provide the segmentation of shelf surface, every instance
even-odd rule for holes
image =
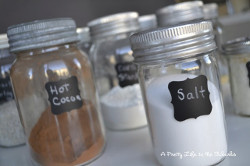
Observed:
[[[103,155],[89,165],[90,166],[155,166],[159,166],[156,161],[153,154],[151,140],[147,126],[144,128],[128,131],[117,132],[111,131],[107,131],[107,145]],[[250,159],[249,155],[250,143],[249,144],[250,136],[250,118],[237,116],[231,113],[226,113],[226,118],[228,138],[228,151],[231,151],[236,154],[236,157],[227,157],[224,161],[219,164],[219,166],[245,166],[250,164]],[[31,166],[26,146],[20,146],[13,148],[0,148],[0,166]]]

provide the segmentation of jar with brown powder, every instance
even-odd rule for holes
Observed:
[[[75,165],[86,164],[97,158],[103,151],[105,144],[105,139],[104,128],[99,110],[98,99],[92,74],[90,63],[86,55],[78,49],[76,43],[78,39],[77,35],[75,22],[69,18],[63,18],[59,19],[55,19],[35,21],[12,26],[8,28],[8,34],[10,47],[10,51],[17,55],[17,59],[11,69],[10,75],[22,124],[23,124],[27,138],[27,142],[30,152],[33,165],[59,166],[71,166]]]

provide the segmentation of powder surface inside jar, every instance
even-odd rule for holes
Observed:
[[[220,152],[227,153],[227,144],[224,123],[223,107],[221,104],[219,91],[212,82],[208,81],[208,89],[210,93],[209,96],[212,106],[212,110],[210,114],[200,116],[196,118],[190,118],[183,121],[177,121],[174,116],[174,107],[173,107],[171,94],[168,88],[169,83],[173,81],[183,81],[188,78],[191,79],[197,77],[197,76],[186,74],[180,74],[176,75],[164,76],[151,81],[146,88],[146,95],[148,106],[149,120],[152,128],[151,132],[153,138],[155,154],[159,162],[163,165],[190,165],[194,166],[205,165],[213,165],[223,160],[224,156],[216,156],[215,152]],[[204,155],[203,157],[194,157],[194,158],[187,156],[182,158],[170,156],[161,156],[162,152],[167,153],[167,152],[184,154],[187,152],[193,152],[196,154],[200,153]],[[212,157],[206,156],[207,152],[212,154]],[[186,111],[184,108],[182,111]]]
[[[51,166],[68,166],[85,163],[93,159],[100,154],[103,149],[104,145],[104,140],[96,111],[94,107],[90,103],[84,102],[84,104],[81,108],[77,110],[73,110],[57,115],[52,114],[50,108],[44,111],[41,116],[37,123],[32,130],[30,134],[29,141],[33,157],[41,164]]]
[[[118,86],[117,86],[112,89],[105,95],[101,98],[101,103],[102,107],[103,115],[106,125],[108,128],[117,130],[130,129],[141,127],[147,125],[147,121],[143,103],[142,98],[141,92],[139,84],[135,84],[133,85],[122,88]]]
[[[4,146],[6,147],[19,145],[25,143],[25,137],[24,133],[20,120],[17,108],[16,109],[16,104],[14,100],[13,100],[2,103],[0,106],[0,146]]]

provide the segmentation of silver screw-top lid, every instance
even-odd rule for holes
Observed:
[[[142,31],[152,29],[157,27],[157,21],[156,16],[155,14],[152,14],[148,15],[144,15],[139,17],[140,30]]]
[[[124,33],[131,32],[139,30],[139,25],[138,18],[139,16],[137,12],[125,12],[123,13],[119,13],[107,16],[102,17],[89,22],[88,25],[92,38],[96,39],[97,38],[101,38],[105,37],[119,34]]]
[[[203,6],[204,18],[205,20],[209,20],[216,19],[218,16],[218,5],[215,3],[211,3],[207,4],[204,4]]]
[[[78,41],[78,37],[76,31],[76,25],[73,19],[69,18],[59,18],[57,19],[39,20],[31,22],[19,24],[18,25],[10,26],[7,31],[8,37],[9,38],[10,50],[12,52],[19,52],[21,51],[34,49],[46,47],[63,44],[74,42]]]
[[[172,26],[181,24],[189,22],[198,20],[202,20],[204,17],[202,6],[203,6],[203,2],[201,1],[193,1],[191,2],[185,2],[167,6],[156,11],[157,18],[158,22],[158,25],[161,27],[168,26]]]
[[[242,37],[244,38],[239,38],[232,40],[229,41],[222,45],[222,52],[226,55],[232,55],[239,54],[250,53],[250,38],[248,37]]]
[[[91,38],[90,34],[89,27],[84,27],[80,28],[77,28],[77,31],[78,37],[80,41],[80,42],[84,43],[88,43],[91,42]]]
[[[4,49],[9,47],[7,34],[0,34],[0,49]]]
[[[160,61],[171,60],[180,58],[184,58],[191,57],[195,55],[212,51],[216,49],[216,46],[214,40],[213,29],[211,21],[204,21],[202,22],[173,27],[167,28],[162,28],[150,31],[142,32],[134,34],[130,38],[130,42],[132,46],[133,54],[136,63],[146,63],[154,61]]]

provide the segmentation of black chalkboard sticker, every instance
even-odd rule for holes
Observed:
[[[187,119],[193,118],[195,119],[203,115],[208,115],[210,114],[212,110],[212,106],[211,102],[209,98],[210,93],[208,89],[206,76],[202,75],[199,76],[195,78],[191,79],[189,79],[189,78],[183,81],[173,81],[169,83],[168,87],[171,94],[172,99],[171,103],[173,104],[174,110],[174,116],[177,121],[183,121]]]
[[[49,100],[51,104],[51,109],[52,113],[57,115],[66,112],[68,112],[74,109],[78,109],[78,108],[82,107],[83,103],[82,99],[80,95],[80,91],[78,87],[78,82],[77,77],[73,76],[67,79],[54,82],[50,82],[46,83],[45,87],[47,91],[49,97],[48,101]]]
[[[250,62],[247,62],[246,66],[248,73],[249,83],[249,87],[250,85]]]
[[[9,76],[8,76],[4,78],[0,78],[0,103],[3,102],[7,101],[15,99],[14,98],[14,96],[11,83],[10,78]]]
[[[126,62],[122,63],[117,63],[115,67],[117,74],[118,79],[119,81],[119,85],[120,87],[124,87],[138,83],[137,68],[137,67],[134,63],[130,62]]]

